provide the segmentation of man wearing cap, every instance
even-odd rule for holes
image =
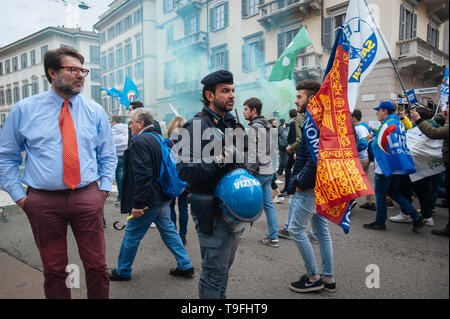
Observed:
[[[385,222],[387,217],[386,202],[386,193],[403,208],[406,214],[410,215],[413,220],[413,231],[416,232],[425,225],[425,220],[409,202],[406,198],[401,195],[398,190],[401,179],[401,175],[409,175],[416,171],[411,155],[406,143],[406,131],[404,125],[400,122],[396,112],[396,106],[390,101],[385,101],[373,109],[377,111],[377,118],[382,124],[374,137],[375,142],[371,145],[374,155],[376,209],[377,213],[375,222],[363,226],[364,228],[374,230],[385,230]]]
[[[228,281],[229,270],[233,262],[239,239],[239,232],[235,232],[228,226],[223,218],[214,195],[216,186],[223,176],[234,169],[244,167],[243,158],[241,163],[236,163],[234,155],[238,153],[235,146],[236,140],[230,145],[225,145],[226,135],[230,129],[241,129],[243,138],[244,130],[231,113],[234,105],[234,89],[232,73],[224,70],[219,70],[206,76],[201,82],[204,86],[202,93],[203,110],[183,126],[188,131],[189,155],[180,150],[179,176],[190,183],[191,193],[191,212],[195,223],[200,245],[202,260],[202,271],[199,281],[199,299],[224,299]],[[214,143],[220,147],[204,148]],[[218,149],[220,154],[215,154]],[[182,144],[187,141],[181,140]]]

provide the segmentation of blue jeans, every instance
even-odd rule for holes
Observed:
[[[156,207],[150,210],[145,210],[144,215],[138,218],[132,218],[126,223],[125,234],[121,246],[118,259],[118,264],[116,271],[119,276],[129,278],[131,277],[132,267],[140,242],[152,223],[155,222],[161,237],[164,243],[172,253],[177,261],[177,267],[181,270],[186,270],[192,267],[191,262],[184,247],[180,237],[176,230],[175,226],[170,219],[169,202],[167,201],[160,204]]]
[[[271,184],[273,175],[263,175],[255,174],[254,177],[259,181],[262,186],[264,195],[263,205],[267,220],[268,228],[269,233],[267,237],[272,240],[278,239],[278,228],[276,212],[272,200],[272,191]]]
[[[398,203],[405,213],[409,215],[414,221],[420,216],[416,209],[412,205],[399,191],[400,183],[402,179],[402,175],[391,175],[388,177],[383,174],[379,174],[375,173],[375,186],[376,208],[376,225],[384,225],[387,218],[386,197],[387,193],[394,201]]]
[[[179,196],[175,199],[173,199],[170,205],[170,209],[171,213],[170,215],[171,219],[175,226],[176,228],[176,220],[175,201],[178,201],[179,221],[179,233],[180,235],[185,236],[187,232],[188,216],[188,208],[187,197],[188,193],[185,191]]]
[[[304,193],[296,192],[291,196],[290,205],[292,205],[292,214],[289,222],[288,231],[295,242],[304,261],[306,270],[308,275],[315,275],[319,273],[313,248],[307,235],[306,231],[309,220],[311,219],[311,228],[319,242],[319,246],[322,263],[322,274],[328,276],[333,276],[333,250],[332,243],[328,228],[328,222],[326,218],[316,213],[315,195],[312,193]]]
[[[122,200],[121,199],[122,187],[123,169],[124,164],[124,160],[123,156],[118,156],[118,160],[116,169],[115,173],[115,177],[117,186],[118,194],[118,201]]]

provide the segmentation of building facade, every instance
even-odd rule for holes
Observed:
[[[32,95],[44,92],[48,90],[50,85],[45,75],[43,60],[46,51],[56,49],[63,46],[67,46],[75,48],[84,56],[85,60],[84,66],[91,71],[86,79],[83,94],[100,103],[100,69],[99,64],[100,60],[98,39],[98,35],[94,32],[82,31],[79,29],[72,29],[60,27],[48,27],[31,35],[5,46],[0,48],[0,126],[5,120],[7,115],[15,103],[22,99]]]
[[[201,110],[201,79],[209,72],[220,69],[230,70],[234,75],[236,91],[236,107],[241,118],[243,100],[253,96],[261,98],[264,104],[263,113],[269,117],[281,116],[286,119],[289,109],[295,107],[295,81],[306,79],[322,79],[337,29],[344,21],[349,1],[335,0],[115,0],[95,26],[100,33],[102,68],[102,85],[108,88],[115,86],[120,89],[123,83],[120,69],[131,74],[140,91],[139,98],[155,115],[157,119],[168,123],[177,113],[188,119]],[[448,64],[448,34],[449,0],[368,0],[369,6],[385,38],[406,90],[417,89],[419,101],[425,105],[430,101],[438,101],[438,92],[444,69]],[[380,61],[361,85],[357,108],[361,108],[365,120],[375,119],[375,114],[371,108],[386,99],[397,100],[402,92],[401,86],[390,60],[386,58]],[[275,62],[302,26],[306,26],[312,46],[299,52],[295,68],[293,81],[269,82],[268,78]],[[131,52],[128,64],[120,62],[121,50],[129,43]],[[109,105],[111,97],[105,97],[103,103],[108,111],[112,111]]]

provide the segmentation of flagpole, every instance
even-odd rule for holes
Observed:
[[[400,83],[404,94],[407,100],[410,109],[413,108],[411,104],[402,80],[401,79],[400,75],[396,66],[393,60],[388,47],[382,34],[370,10],[368,5],[367,0],[364,0],[365,3],[370,16],[371,16],[373,22],[379,34],[389,58],[392,64]]]

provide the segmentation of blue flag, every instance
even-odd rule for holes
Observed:
[[[114,98],[116,98],[120,100],[122,97],[122,93],[121,91],[116,89],[114,87],[110,90],[103,88],[99,89],[102,91],[102,90],[106,92],[107,94],[108,95]]]
[[[390,114],[385,120],[375,136],[375,143],[371,144],[375,159],[385,175],[389,176],[394,173],[404,175],[408,175],[416,172],[416,169],[406,142],[406,130],[403,124],[399,120],[397,114]]]
[[[127,110],[129,108],[130,102],[132,102],[138,98],[138,92],[137,88],[135,84],[130,78],[126,77],[125,76],[125,81],[120,102],[121,104],[125,105]]]

